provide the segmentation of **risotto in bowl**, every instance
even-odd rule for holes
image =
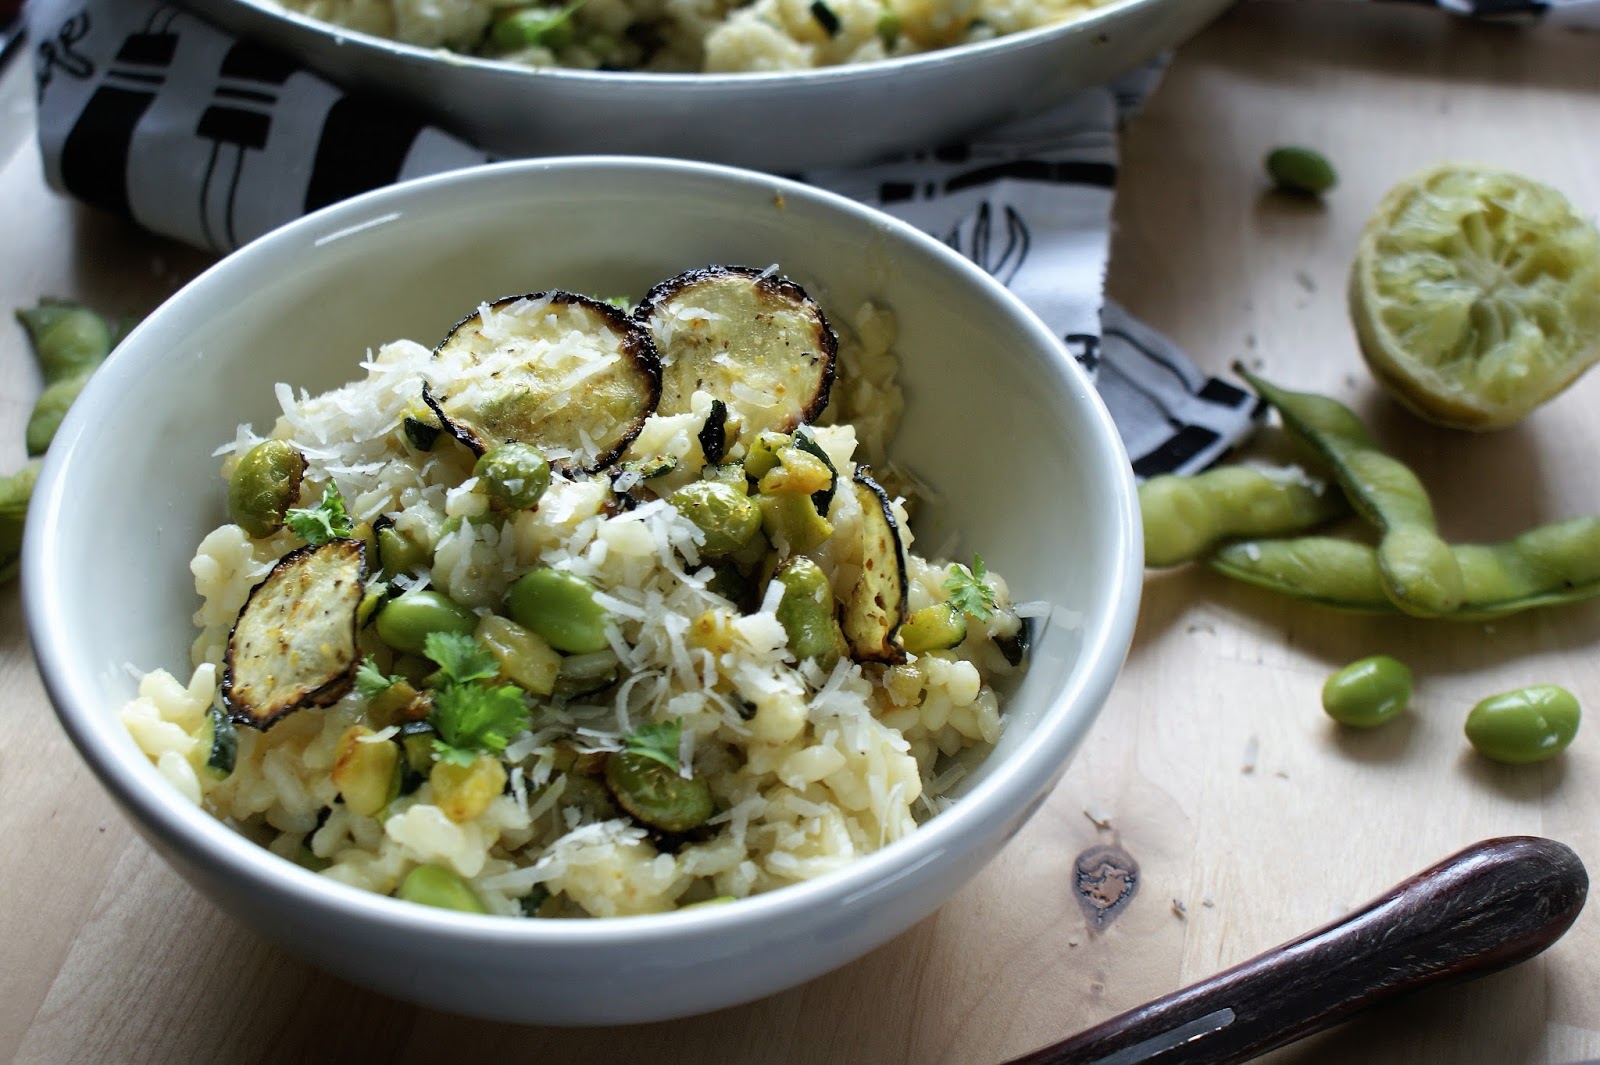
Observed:
[[[1231,0],[579,0],[545,3],[476,0],[185,0],[196,12],[235,32],[284,51],[342,86],[383,94],[486,150],[507,156],[623,151],[748,166],[775,172],[854,165],[961,142],[997,124],[1037,113],[1075,91],[1105,84],[1188,38],[1220,13]]]
[[[1131,477],[1110,421],[1078,368],[1034,318],[986,276],[942,246],[883,216],[800,185],[703,165],[592,157],[490,167],[395,187],[309,217],[223,261],[158,310],[124,344],[74,410],[42,477],[24,555],[28,618],[51,697],[80,751],[148,839],[208,896],[273,939],[349,979],[443,1009],[534,1023],[620,1023],[706,1011],[788,987],[852,959],[916,922],[976,872],[1046,795],[1103,702],[1130,641],[1140,567]],[[127,530],[145,530],[131,566]]]

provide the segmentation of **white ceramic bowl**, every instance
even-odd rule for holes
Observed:
[[[397,43],[286,11],[271,0],[184,0],[208,19],[288,52],[337,83],[403,101],[442,126],[492,152],[512,156],[613,152],[683,157],[781,172],[870,162],[893,154],[956,142],[988,126],[1033,113],[1076,90],[1104,83],[1185,40],[1219,14],[1233,0],[1112,0],[1082,18],[975,44],[860,65],[768,73],[674,75],[531,68]]]
[[[1125,451],[1091,384],[1053,335],[1009,293],[945,246],[888,217],[809,187],[718,166],[620,158],[580,158],[504,164],[397,185],[333,206],[268,235],[214,266],[147,318],[96,375],[55,438],[33,500],[24,550],[25,606],[39,665],[61,721],[88,763],[150,842],[211,900],[283,946],[357,983],[441,1009],[527,1023],[606,1024],[675,1017],[752,999],[815,977],[890,939],[936,908],[993,855],[1044,799],[1104,702],[1130,644],[1143,568],[1136,499]],[[437,911],[342,886],[259,849],[177,795],[136,748],[116,717],[136,688],[128,665],[186,673],[196,599],[186,565],[202,535],[225,519],[214,449],[245,419],[266,427],[275,415],[274,382],[321,390],[355,376],[363,352],[397,336],[433,341],[482,299],[547,288],[630,294],[684,269],[715,262],[775,263],[832,309],[880,298],[897,310],[908,407],[896,453],[945,494],[920,531],[933,542],[958,529],[1021,597],[1058,605],[1007,708],[1004,736],[952,807],[906,839],[829,876],[737,903],[668,915],[580,921],[529,921]]]

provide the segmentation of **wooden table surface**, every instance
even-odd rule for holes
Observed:
[[[1464,713],[1482,695],[1533,682],[1563,683],[1600,715],[1600,604],[1571,607],[1481,625],[1364,618],[1325,613],[1188,569],[1150,576],[1128,665],[1091,737],[1046,805],[985,872],[934,916],[863,960],[792,991],[714,1015],[634,1028],[576,1031],[485,1024],[421,1009],[353,987],[267,945],[196,895],[132,831],[58,729],[34,671],[15,584],[0,589],[0,842],[0,1056],[28,1062],[490,1061],[998,1063],[1227,967],[1356,907],[1400,879],[1481,838],[1526,832],[1562,840],[1600,870],[1600,722],[1588,725],[1565,756],[1543,767],[1498,768],[1475,757],[1460,734]],[[1359,228],[1385,188],[1416,168],[1449,157],[1504,164],[1556,184],[1591,217],[1600,209],[1600,34],[1470,24],[1411,6],[1259,0],[1236,9],[1178,51],[1162,87],[1126,131],[1109,290],[1219,375],[1236,357],[1255,361],[1284,383],[1338,395],[1368,416],[1378,436],[1430,484],[1448,536],[1498,539],[1539,521],[1600,510],[1600,374],[1591,375],[1516,429],[1478,437],[1425,428],[1383,399],[1358,358],[1345,310],[1343,281]],[[1513,970],[1383,1009],[1263,1059],[1284,1065],[1572,1062],[1600,1056],[1600,905],[1591,905],[1554,949]],[[209,261],[59,199],[41,181],[26,63],[12,60],[0,89],[0,303],[10,309],[47,294],[77,297],[111,313],[146,311]],[[1418,680],[1407,718],[1371,734],[1341,734],[1319,710],[1320,683],[1336,665],[1379,650],[1404,656]],[[1093,933],[1071,891],[1074,856],[1111,841],[1138,860],[1142,886],[1122,916]],[[1266,193],[1259,159],[1281,142],[1317,145],[1336,163],[1342,181],[1320,207]],[[21,427],[40,384],[20,328],[0,325],[0,470],[22,462]]]

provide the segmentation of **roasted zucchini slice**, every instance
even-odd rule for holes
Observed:
[[[565,472],[594,471],[609,465],[625,450],[655,410],[661,394],[660,364],[648,333],[616,308],[585,296],[555,291],[504,298],[458,322],[438,348],[423,398],[449,432],[478,455],[499,444],[513,440],[540,448],[553,465]]]
[[[661,414],[688,413],[693,392],[703,390],[724,403],[745,439],[768,430],[787,433],[819,416],[826,406],[835,371],[837,341],[819,306],[796,284],[769,271],[737,266],[714,266],[687,272],[653,286],[633,315],[645,325],[658,352],[662,368]]]
[[[364,593],[364,543],[351,539],[335,539],[317,547],[305,547],[286,554],[251,592],[229,637],[222,688],[223,702],[233,722],[264,730],[289,713],[302,707],[330,705],[351,688],[360,655],[357,649],[357,615]]]
[[[857,469],[852,485],[862,511],[862,576],[847,594],[841,624],[855,660],[894,663],[905,661],[906,654],[897,634],[906,612],[908,589],[904,549],[889,495],[871,478],[868,466]]]

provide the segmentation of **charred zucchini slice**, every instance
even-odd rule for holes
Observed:
[[[907,657],[897,634],[906,612],[908,589],[904,551],[891,501],[886,491],[871,478],[869,469],[863,465],[855,473],[852,486],[862,511],[862,577],[848,592],[841,624],[855,660],[900,663]]]
[[[360,655],[357,646],[357,615],[364,593],[363,573],[365,548],[361,540],[334,539],[318,547],[303,547],[284,556],[249,596],[230,634],[222,687],[223,702],[233,722],[264,730],[299,707],[331,705],[351,687]]]
[[[617,308],[585,296],[555,291],[503,298],[458,323],[436,350],[433,371],[422,396],[448,431],[479,456],[497,444],[513,441],[536,446],[563,472],[594,471],[607,466],[623,452],[655,410],[661,394],[660,364],[649,335]]]
[[[653,286],[633,315],[649,332],[662,363],[662,390],[659,410],[664,414],[688,413],[693,392],[703,390],[724,403],[743,437],[751,438],[763,431],[789,432],[819,416],[827,404],[835,370],[837,340],[819,307],[799,285],[765,270],[735,266],[714,266],[687,272]]]

